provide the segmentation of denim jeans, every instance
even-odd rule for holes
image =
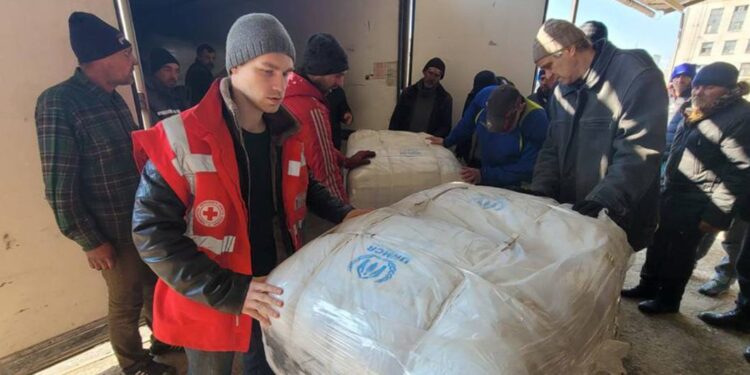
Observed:
[[[743,236],[748,227],[748,222],[735,218],[729,228],[724,234],[724,238],[721,244],[722,248],[727,254],[721,260],[719,264],[715,266],[715,275],[711,278],[726,284],[733,282],[737,276],[735,267],[742,243]],[[716,238],[716,234],[711,233],[705,235],[699,246],[697,259],[700,259],[707,254]]]
[[[235,353],[233,352],[214,352],[202,351],[185,348],[188,364],[188,375],[231,375]],[[250,346],[247,352],[242,354],[243,370],[243,374],[248,375],[274,375],[266,360],[262,339],[262,333],[260,325],[257,320],[253,320],[253,325]]]

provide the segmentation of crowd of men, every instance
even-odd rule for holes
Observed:
[[[234,21],[226,40],[225,76],[213,76],[214,48],[199,45],[195,63],[188,69],[185,90],[177,86],[181,64],[164,48],[152,51],[147,82],[150,112],[156,126],[140,131],[116,87],[131,84],[135,61],[131,45],[118,30],[90,13],[74,12],[69,19],[71,45],[79,63],[71,78],[43,92],[37,102],[36,121],[46,194],[62,233],[82,246],[91,268],[101,271],[108,288],[110,340],[124,374],[169,374],[175,369],[154,361],[154,356],[184,349],[190,374],[230,374],[235,353],[242,353],[244,372],[250,374],[272,374],[264,355],[260,327],[279,317],[283,290],[266,282],[265,276],[304,243],[305,219],[309,210],[334,224],[368,212],[349,205],[342,172],[367,164],[376,154],[364,150],[348,158],[341,153],[341,126],[354,120],[342,88],[349,66],[346,52],[332,34],[313,34],[308,40],[300,63],[286,28],[270,14],[247,14]],[[619,49],[607,39],[606,26],[592,21],[579,28],[567,21],[549,20],[542,25],[532,44],[533,62],[540,69],[538,90],[525,98],[512,82],[489,71],[478,72],[458,123],[452,127],[452,97],[440,83],[447,70],[441,58],[430,59],[423,68],[423,79],[402,91],[390,120],[389,129],[429,133],[429,142],[457,149],[466,164],[460,176],[467,182],[508,188],[570,204],[580,214],[595,217],[606,214],[623,229],[633,250],[648,249],[639,285],[622,291],[623,297],[643,299],[638,308],[646,314],[677,313],[684,290],[699,255],[706,252],[717,232],[729,230],[723,244],[729,255],[701,292],[716,296],[737,278],[741,287],[736,310],[725,314],[705,313],[700,316],[707,324],[750,331],[750,255],[747,226],[750,177],[750,104],[741,97],[749,92],[733,65],[717,62],[697,70],[691,65],[676,66],[667,91],[659,68],[645,51]],[[154,334],[149,352],[143,349],[137,327],[142,309]]]

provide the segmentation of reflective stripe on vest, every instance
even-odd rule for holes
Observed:
[[[191,234],[187,236],[189,236],[198,246],[209,250],[218,255],[220,255],[223,253],[228,253],[233,252],[236,238],[235,236],[226,236],[221,240],[215,238],[210,236],[199,236]]]
[[[186,178],[190,186],[191,194],[195,195],[195,187],[194,174],[200,172],[217,172],[211,155],[201,154],[191,154],[187,137],[183,122],[180,115],[176,115],[163,120],[162,125],[171,148],[176,157],[172,160],[173,165],[180,175]]]
[[[190,194],[195,197],[195,173],[206,172],[217,172],[211,154],[195,154],[191,153],[183,121],[180,115],[174,115],[162,121],[162,126],[170,146],[175,156],[172,163],[176,171],[187,180],[190,188]],[[228,235],[221,239],[210,236],[202,236],[193,234],[193,220],[195,204],[186,216],[187,228],[185,235],[193,240],[198,246],[206,249],[218,255],[225,253],[233,252],[236,237]]]

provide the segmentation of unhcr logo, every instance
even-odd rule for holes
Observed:
[[[366,251],[369,253],[360,256],[351,261],[348,267],[349,272],[355,272],[359,278],[365,280],[374,279],[375,283],[383,283],[388,281],[393,278],[397,270],[398,263],[409,264],[410,258],[408,255],[386,248],[374,245],[369,245]]]
[[[483,209],[487,210],[500,211],[505,208],[506,204],[506,200],[501,197],[495,197],[480,196],[472,198],[472,202],[476,204]]]

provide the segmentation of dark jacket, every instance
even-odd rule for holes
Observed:
[[[133,239],[144,261],[170,286],[184,295],[222,311],[238,313],[248,287],[248,277],[222,268],[203,253],[198,250],[196,244],[185,234],[187,227],[185,220],[186,207],[149,161],[144,168],[136,195],[136,201],[133,216]],[[281,197],[283,187],[281,183],[282,169],[279,157],[282,153],[280,139],[289,134],[297,131],[298,125],[286,111],[281,109],[276,114],[263,116],[272,134],[271,158],[274,180],[274,193],[276,197]],[[324,219],[338,223],[353,209],[330,195],[325,187],[310,178],[306,201],[309,208]],[[249,175],[246,152],[241,137],[241,133],[226,102],[226,93],[223,113],[234,145],[240,181],[247,181],[236,188],[242,189],[242,197],[248,197]],[[290,235],[286,227],[282,199],[276,198],[277,205],[274,232],[278,255],[291,255],[293,248]],[[250,211],[249,201],[244,200]]]
[[[609,213],[627,233],[630,244],[637,251],[651,242],[658,221],[659,173],[660,158],[664,148],[667,111],[667,94],[663,82],[663,74],[644,50],[621,50],[605,40],[595,44],[596,56],[591,68],[578,83],[570,85],[558,85],[549,103],[550,121],[549,134],[537,159],[531,189],[556,199],[563,203],[574,203],[590,199],[609,209]]]
[[[682,123],[684,106],[690,99],[691,91],[689,88],[678,97],[670,100],[668,114],[668,121],[666,132],[666,145],[663,159],[666,161],[670,151],[678,126]]]
[[[213,74],[209,68],[197,61],[195,61],[189,68],[186,74],[185,83],[187,89],[189,104],[191,106],[198,104],[210,87],[214,79]]]
[[[445,137],[450,133],[452,122],[452,96],[444,89],[442,85],[437,85],[434,103],[427,130],[429,134],[440,137]],[[390,120],[389,130],[395,130],[410,131],[410,126],[412,114],[422,82],[421,80],[415,84],[406,88],[402,93],[399,98]]]
[[[152,76],[146,78],[146,84],[148,96],[149,108],[152,124],[154,124],[166,118],[176,114],[188,108],[188,103],[186,98],[181,97],[178,90],[170,88],[165,85]]]
[[[737,200],[750,190],[750,104],[737,93],[720,99],[719,104],[708,113],[701,116],[685,117],[678,129],[667,163],[664,196],[680,201],[679,206],[691,211],[684,216],[695,215],[712,226],[723,229],[728,228],[735,213]],[[689,116],[689,109],[684,115]]]
[[[531,100],[540,105],[548,114],[549,100],[552,92],[546,91],[540,86],[536,91],[536,92],[528,96],[527,99]]]
[[[351,109],[348,103],[345,92],[343,88],[337,87],[329,92],[325,97],[330,113],[332,136],[333,143],[337,150],[341,150],[343,138],[342,126],[343,118],[346,113],[351,113]]]

